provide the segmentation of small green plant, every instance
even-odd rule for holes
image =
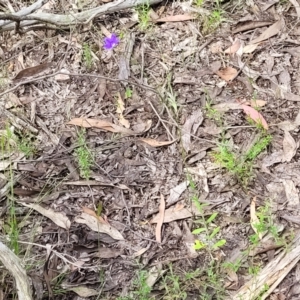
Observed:
[[[201,7],[204,3],[204,0],[194,0],[194,2],[193,2],[197,7]]]
[[[149,13],[150,11],[150,7],[149,3],[145,3],[147,4],[140,5],[136,7],[136,11],[137,11],[140,28],[140,29],[144,31],[148,29],[150,26],[150,17]]]
[[[136,272],[136,277],[132,283],[131,291],[128,296],[118,297],[117,300],[133,300],[137,299],[142,300],[147,300],[154,299],[150,297],[151,291],[151,287],[148,286],[147,281],[148,275],[146,271],[142,270],[138,270],[137,274]]]
[[[180,277],[180,276],[174,273],[172,265],[170,263],[169,268],[169,274],[163,278],[164,286],[165,290],[165,294],[163,298],[163,299],[168,300],[183,300],[187,298],[187,293],[181,288]]]
[[[33,156],[36,152],[36,148],[33,142],[30,137],[26,136],[22,137],[17,140],[17,146],[20,151],[25,154],[26,158],[29,158]]]
[[[177,100],[177,96],[176,92],[174,92],[171,82],[172,75],[170,73],[167,78],[167,93],[166,91],[167,99],[167,104],[173,111],[176,116],[178,116],[179,104],[178,106]]]
[[[8,237],[9,241],[9,247],[13,250],[16,255],[18,255],[20,251],[19,246],[19,232],[18,223],[15,211],[15,207],[14,188],[13,184],[11,184],[9,193],[8,198],[8,207],[9,205],[8,214],[8,218],[3,226],[5,232]],[[0,141],[1,153],[1,157],[9,157],[13,152],[16,145],[16,137],[14,133],[12,128],[7,125],[5,130],[1,130]],[[10,183],[14,182],[14,174],[11,163],[9,167],[9,171]]]
[[[223,125],[222,114],[217,110],[213,108],[211,99],[209,97],[207,93],[206,98],[205,111],[206,115],[209,119],[214,120],[217,124],[217,125],[222,127]]]
[[[211,11],[209,15],[204,18],[203,25],[203,31],[204,33],[208,33],[213,31],[218,28],[220,24],[226,20],[224,17],[224,12],[221,7],[220,3],[221,1],[216,0],[214,6],[215,7],[210,10]]]
[[[272,138],[269,134],[265,136],[261,136],[258,140],[247,152],[248,153],[240,154],[235,153],[229,145],[228,142],[224,141],[219,144],[217,151],[213,153],[213,157],[216,163],[220,164],[223,167],[228,171],[237,177],[243,184],[243,185],[247,185],[252,175],[252,170],[254,161],[261,152],[265,150],[270,143]]]
[[[80,174],[83,178],[88,179],[90,176],[91,172],[91,168],[93,164],[94,159],[94,155],[88,147],[86,141],[85,133],[85,129],[81,129],[78,133],[78,146],[75,150],[75,156],[78,163]]]
[[[93,59],[92,52],[91,48],[88,43],[84,43],[83,46],[83,58],[85,65],[88,70],[91,69],[93,63]]]
[[[194,223],[200,223],[202,227],[198,227],[191,232],[196,235],[200,235],[201,233],[201,240],[197,239],[195,240],[195,244],[194,246],[195,250],[200,250],[204,248],[209,247],[210,251],[214,251],[226,244],[226,240],[224,239],[216,239],[216,235],[220,232],[220,227],[213,224],[214,219],[217,217],[218,213],[213,213],[209,218],[205,219],[204,215],[200,220],[195,220]],[[201,205],[198,198],[194,197],[192,199],[194,203],[198,203],[198,206]]]
[[[132,89],[131,89],[128,87],[126,87],[125,94],[125,99],[131,98],[133,93]]]

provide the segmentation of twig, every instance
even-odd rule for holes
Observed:
[[[2,263],[12,274],[16,282],[16,287],[18,295],[18,299],[21,300],[32,300],[32,293],[29,282],[26,272],[21,265],[18,257],[5,245],[1,242],[0,243],[0,259]]]
[[[2,19],[16,21],[21,22],[20,25],[21,28],[25,27],[34,23],[40,22],[53,24],[57,26],[68,26],[82,24],[87,24],[93,19],[102,15],[106,14],[111,13],[125,9],[130,8],[147,3],[147,5],[151,5],[156,4],[162,2],[162,0],[117,0],[85,11],[73,14],[69,14],[65,15],[61,14],[42,13],[38,13],[20,16],[16,14],[12,14],[10,15],[6,14],[0,15],[0,20]],[[14,30],[14,24],[10,23],[1,27],[0,31]]]

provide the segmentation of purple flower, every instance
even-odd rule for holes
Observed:
[[[106,50],[110,50],[117,46],[118,45],[120,40],[119,39],[116,35],[117,34],[111,34],[111,36],[109,37],[104,38],[104,47]]]

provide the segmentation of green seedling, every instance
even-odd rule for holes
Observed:
[[[204,5],[204,0],[194,0],[194,2],[192,2],[196,5],[194,6],[201,7],[202,7],[203,3]]]
[[[218,213],[214,213],[207,219],[204,218],[194,221],[195,223],[199,223],[203,226],[197,228],[192,231],[193,234],[198,235],[204,233],[203,237],[201,241],[197,239],[195,240],[195,244],[194,246],[195,250],[200,250],[209,246],[210,250],[214,251],[226,244],[226,240],[225,239],[221,239],[219,240],[215,238],[218,233],[219,233],[220,229],[220,227],[213,224],[214,219],[217,217]]]
[[[91,69],[93,63],[93,59],[91,47],[90,48],[89,44],[85,43],[83,45],[83,58],[85,65],[88,70]]]
[[[167,78],[167,93],[166,91],[167,99],[167,104],[173,111],[173,113],[177,116],[178,116],[179,104],[178,106],[177,99],[177,95],[174,91],[171,82],[172,75],[170,73]]]
[[[128,296],[118,297],[117,300],[135,300],[133,299],[147,300],[154,299],[150,296],[151,292],[151,287],[148,286],[147,282],[148,274],[145,270],[140,270],[136,273],[136,277],[132,283],[131,291]]]
[[[131,98],[133,93],[132,89],[131,89],[127,87],[126,86],[125,95],[125,99]]]
[[[226,21],[226,19],[224,17],[224,12],[221,7],[220,3],[221,1],[216,0],[215,3],[214,7],[209,15],[204,17],[203,24],[203,32],[206,33],[212,32],[218,28],[222,22]]]
[[[90,149],[88,147],[86,142],[85,131],[86,130],[82,129],[78,132],[78,146],[75,150],[74,154],[76,158],[78,164],[81,177],[88,179],[90,176],[91,172],[91,168],[93,165],[94,160],[94,156]]]
[[[209,98],[208,93],[206,97],[207,99],[205,106],[205,111],[206,115],[209,119],[214,120],[217,124],[217,125],[222,127],[223,125],[222,117],[221,113],[217,110],[213,108],[211,99]]]
[[[9,205],[8,214],[8,218],[3,226],[5,232],[9,239],[9,247],[13,250],[16,255],[18,255],[20,251],[19,246],[19,231],[18,224],[15,209],[14,187],[11,183],[9,194],[7,198],[8,198],[8,207]],[[16,146],[16,142],[17,138],[13,131],[12,127],[6,126],[6,129],[1,131],[0,140],[1,153],[1,157],[10,157],[14,150]],[[9,172],[10,182],[14,182],[14,173],[12,169],[12,164],[10,164],[8,172]]]
[[[144,31],[148,29],[150,26],[150,14],[149,16],[150,11],[150,7],[149,3],[141,5],[140,5],[136,7],[136,9],[138,16],[139,23],[140,29]]]
[[[172,265],[170,263],[169,268],[169,274],[163,278],[163,282],[165,290],[165,294],[163,298],[163,299],[170,300],[183,300],[187,298],[187,293],[182,289],[180,281],[180,277],[174,273]]]
[[[25,136],[20,138],[17,141],[17,146],[20,151],[25,154],[25,157],[28,158],[33,157],[37,150],[33,142],[30,137]]]
[[[254,161],[260,153],[264,151],[270,143],[273,138],[269,135],[265,136],[261,136],[257,142],[249,149],[247,153],[239,154],[235,153],[226,141],[218,145],[218,150],[212,155],[216,163],[220,164],[224,168],[235,176],[237,177],[237,179],[245,185],[247,185],[252,175],[252,170]]]

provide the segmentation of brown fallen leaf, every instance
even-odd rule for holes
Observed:
[[[196,16],[186,15],[185,14],[181,15],[169,16],[165,17],[155,20],[155,22],[178,22],[192,20],[196,18]]]
[[[296,143],[294,139],[291,135],[286,129],[284,133],[283,146],[283,162],[290,162],[295,155],[296,155],[298,147],[299,146],[298,143]]]
[[[20,79],[29,77],[34,76],[46,70],[51,67],[53,63],[45,63],[36,66],[27,68],[22,70],[18,73],[14,79],[15,80],[20,80]]]
[[[241,104],[236,102],[226,102],[228,103],[223,103],[217,104],[212,106],[212,108],[220,112],[226,112],[230,110],[235,110],[242,109]]]
[[[88,214],[94,217],[101,223],[107,224],[107,223],[102,217],[97,215],[94,210],[91,209],[87,207],[82,207],[82,210],[83,212]]]
[[[283,184],[286,196],[287,196],[288,202],[287,206],[291,208],[298,208],[300,203],[300,201],[298,191],[294,182],[290,179],[282,179],[282,184]]]
[[[106,89],[106,79],[102,78],[100,78],[98,84],[97,90],[99,95],[99,99],[102,100],[103,100],[104,95],[105,97]]]
[[[78,286],[72,286],[67,283],[66,284],[62,283],[62,287],[67,290],[72,291],[78,295],[83,298],[85,298],[98,295],[99,293],[100,292],[94,289],[88,288],[88,287],[84,285]]]
[[[259,239],[262,239],[263,235],[263,233],[259,231],[258,232],[257,226],[258,226],[260,222],[256,214],[256,197],[254,197],[251,202],[250,207],[250,223],[252,228],[254,232],[258,235]]]
[[[237,24],[237,28],[234,30],[233,31],[234,34],[240,32],[247,31],[253,29],[262,27],[271,25],[272,23],[273,22],[263,21],[247,21],[243,22],[239,22],[241,23]]]
[[[41,214],[50,219],[57,225],[67,230],[69,230],[70,226],[71,226],[71,222],[67,216],[60,212],[55,212],[52,208],[46,209],[41,206],[37,204],[27,204],[23,202],[20,202],[21,204],[25,206],[33,209],[37,211]]]
[[[164,223],[168,223],[173,221],[187,218],[191,217],[193,215],[190,209],[186,208],[176,209],[176,210],[172,207],[171,207],[165,210],[164,220]],[[154,216],[150,221],[151,224],[156,223],[159,221],[159,214],[158,214]]]
[[[243,48],[243,52],[244,54],[248,54],[254,52],[257,48],[259,45],[259,43],[255,44],[251,44],[247,45]]]
[[[262,100],[251,100],[250,103],[251,106],[255,108],[256,107],[262,107],[266,105],[267,103],[266,101]]]
[[[75,125],[80,126],[85,128],[89,128],[93,127],[102,129],[107,131],[128,134],[132,135],[136,134],[135,132],[131,130],[112,123],[108,121],[96,119],[86,118],[75,118],[73,119],[66,124],[71,125]]]
[[[165,205],[165,201],[163,195],[161,193],[160,205],[159,207],[158,220],[156,225],[156,229],[155,233],[156,237],[156,241],[159,243],[161,243],[161,233],[162,225],[164,221]]]
[[[283,21],[279,20],[268,28],[258,37],[250,42],[250,44],[255,44],[261,42],[270,38],[278,34],[280,31],[282,27],[282,22]]]
[[[231,67],[227,67],[221,70],[218,70],[216,73],[219,77],[228,82],[229,81],[233,80],[236,76],[238,72],[235,68]]]
[[[187,118],[183,126],[182,127],[182,136],[181,141],[182,139],[182,145],[186,152],[188,153],[192,148],[191,133],[195,134],[198,128],[202,123],[204,119],[202,109],[197,109],[189,116]]]
[[[175,142],[177,140],[169,141],[158,141],[154,139],[148,138],[142,138],[138,139],[138,140],[143,142],[153,147],[160,147],[164,146],[169,145]]]
[[[125,109],[125,104],[122,98],[120,93],[118,91],[117,98],[117,109],[116,111],[119,115],[119,120],[120,124],[124,126],[124,127],[128,129],[130,126],[130,125],[129,121],[124,118],[123,113]]]
[[[122,253],[122,251],[118,249],[113,248],[99,247],[97,252],[93,253],[92,257],[97,257],[106,259],[113,258],[114,258],[121,255]]]
[[[262,125],[267,131],[268,129],[268,125],[265,119],[264,118],[258,111],[251,107],[243,104],[241,106],[245,113],[247,115],[258,124]]]
[[[110,225],[106,223],[100,223],[97,218],[94,217],[88,214],[83,212],[81,215],[76,217],[74,221],[77,223],[86,225],[92,230],[96,232],[105,233],[112,237],[113,239],[118,240],[124,240],[124,239],[120,232],[116,229]]]
[[[236,39],[234,43],[228,48],[223,52],[226,54],[234,54],[238,51],[241,46],[241,43],[239,39]]]

